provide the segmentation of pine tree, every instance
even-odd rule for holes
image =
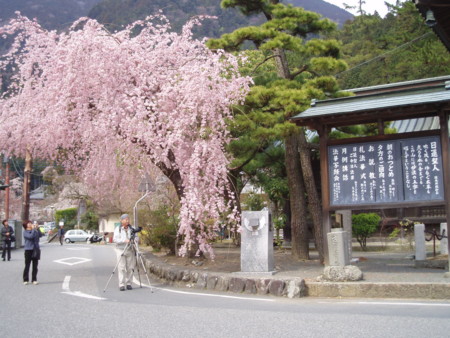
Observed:
[[[319,14],[307,11],[302,8],[283,5],[280,1],[270,0],[223,0],[221,4],[224,8],[238,8],[244,15],[263,14],[267,21],[259,26],[251,26],[240,28],[229,34],[225,34],[219,39],[213,39],[208,42],[210,49],[240,50],[251,43],[266,56],[266,61],[273,59],[276,65],[276,75],[267,76],[261,84],[254,86],[246,100],[246,108],[264,115],[266,119],[272,123],[272,132],[284,140],[285,152],[285,160],[289,190],[291,214],[292,244],[292,254],[299,259],[309,259],[309,239],[307,223],[307,204],[314,226],[314,238],[322,262],[323,258],[323,244],[321,208],[320,199],[315,185],[311,163],[310,149],[305,136],[305,131],[290,122],[289,118],[308,108],[312,98],[321,99],[337,95],[338,86],[332,75],[336,72],[345,69],[345,63],[339,60],[339,43],[333,39],[323,40],[316,37],[320,34],[334,30],[335,26],[330,20],[322,19]]]

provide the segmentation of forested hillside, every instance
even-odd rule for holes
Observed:
[[[221,8],[219,0],[104,0],[99,3],[90,11],[89,16],[107,25],[113,30],[119,29],[124,25],[157,13],[161,10],[169,19],[174,29],[179,30],[186,21],[193,16],[202,15],[218,16],[216,20],[205,20],[202,26],[197,31],[198,36],[219,37],[221,34],[230,32],[239,27],[251,25],[257,25],[263,22],[262,16],[246,17],[234,9],[229,9],[225,10]],[[286,2],[321,14],[340,24],[342,24],[353,17],[350,13],[326,2],[321,0],[288,0]]]
[[[41,25],[48,29],[59,29],[63,28],[78,18],[87,15],[90,9],[101,0],[25,0],[0,0],[0,22],[4,22],[14,16],[14,11],[19,11],[24,15],[30,18],[37,18]]]
[[[392,9],[385,18],[381,18],[377,15],[369,15],[357,16],[354,21],[348,23],[341,29],[332,35],[343,43],[341,50],[342,57],[349,65],[349,70],[336,75],[342,88],[354,88],[440,76],[449,74],[450,55],[442,43],[430,27],[426,26],[423,19],[412,2],[404,2],[400,7]]]
[[[340,25],[344,24],[347,21],[353,19],[353,15],[345,10],[341,9],[341,8],[329,3],[325,1],[311,0],[287,0],[286,3],[289,3],[297,7],[302,7],[307,10],[319,13],[325,17],[330,19]]]

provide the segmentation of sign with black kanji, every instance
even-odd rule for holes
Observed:
[[[444,200],[443,181],[443,171],[440,140],[438,136],[431,136],[387,141],[362,143],[332,146],[328,146],[329,165],[330,205],[351,205],[417,201]]]

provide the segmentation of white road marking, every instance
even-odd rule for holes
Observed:
[[[432,303],[410,302],[388,302],[376,301],[372,302],[368,301],[345,301],[343,302],[339,302],[339,304],[349,304],[370,305],[387,305],[408,306],[435,306],[446,307],[450,307],[450,303]],[[318,302],[324,304],[337,303],[332,301],[328,302],[324,301],[322,302]]]
[[[79,291],[71,291],[69,286],[70,282],[71,276],[65,276],[62,286],[63,292],[61,293],[74,296],[91,299],[98,300],[106,300],[106,298],[99,297],[83,293]]]
[[[67,248],[67,250],[78,251],[92,250],[90,249],[92,248],[84,247],[69,247],[71,248]]]
[[[54,262],[62,264],[71,265],[71,266],[74,265],[84,263],[91,261],[91,259],[84,258],[78,257],[68,257],[70,258],[66,258],[52,261]]]
[[[71,277],[72,276],[65,276],[63,283],[62,288],[64,291],[70,291],[69,285]]]
[[[166,289],[159,288],[155,288],[158,289],[168,292],[185,294],[202,296],[209,297],[227,298],[234,299],[247,300],[258,301],[273,302],[276,300],[270,299],[254,298],[246,297],[234,296],[224,295],[208,294],[192,292],[183,291]]]
[[[426,303],[402,302],[356,302],[357,304],[368,305],[393,305],[420,306],[437,306],[450,307],[450,303]]]
[[[175,290],[168,289],[155,287],[147,285],[143,283],[142,284],[143,287],[155,289],[168,292],[182,294],[201,296],[210,297],[225,298],[234,299],[247,300],[258,301],[273,302],[276,300],[272,299],[255,298],[245,297],[236,296],[224,295],[212,294],[204,293],[200,293],[187,291]],[[133,278],[133,282],[138,285],[140,285],[138,280],[134,276]]]

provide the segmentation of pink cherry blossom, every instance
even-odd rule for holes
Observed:
[[[226,213],[232,219],[237,217],[224,197],[228,191],[227,166],[230,160],[223,148],[230,139],[225,120],[232,118],[230,106],[241,102],[247,93],[251,80],[238,74],[238,58],[221,51],[211,51],[200,41],[192,37],[191,26],[200,23],[198,19],[188,22],[180,34],[170,31],[170,25],[164,17],[158,16],[134,23],[122,31],[111,33],[96,21],[84,18],[76,21],[68,31],[59,33],[45,30],[36,22],[19,15],[5,26],[0,28],[0,36],[15,34],[15,41],[11,49],[1,58],[0,68],[2,72],[15,67],[13,82],[0,99],[0,139],[3,151],[9,154],[23,155],[27,145],[31,147],[34,156],[60,160],[68,170],[76,172],[86,184],[98,187],[103,184],[103,193],[108,194],[113,181],[119,182],[122,176],[136,174],[136,168],[144,172],[163,166],[179,172],[182,186],[179,234],[184,240],[183,255],[194,243],[198,244],[201,252],[212,252],[210,244],[221,217]]]

